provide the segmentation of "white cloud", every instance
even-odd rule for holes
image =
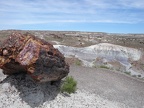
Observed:
[[[126,9],[131,8],[140,9],[144,9],[144,1],[142,0],[85,0],[85,1],[87,4],[95,6],[99,8],[110,9]]]
[[[31,24],[52,23],[57,22],[62,23],[94,23],[98,22],[111,23],[135,23],[144,22],[144,1],[142,0],[78,0],[80,1],[72,0],[22,0],[1,0],[0,3],[1,6],[0,11],[0,23],[4,25],[9,24],[7,25],[19,24],[17,25],[24,24]]]
[[[131,8],[140,9],[144,9],[144,1],[142,0],[119,0],[119,4],[124,7]]]

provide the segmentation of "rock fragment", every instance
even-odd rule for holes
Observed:
[[[10,37],[3,42],[0,47],[0,68],[3,69],[3,73],[9,75],[23,72],[28,74],[34,79],[41,82],[52,81],[56,81],[61,79],[68,75],[69,71],[69,66],[65,61],[65,59],[63,55],[49,43],[30,34],[29,33],[23,34],[16,32],[15,32],[11,34]]]

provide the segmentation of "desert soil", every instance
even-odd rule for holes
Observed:
[[[70,76],[71,74],[78,82],[78,87],[81,91],[83,89],[91,93],[93,93],[97,96],[99,96],[109,101],[119,103],[126,106],[126,108],[130,107],[131,108],[144,108],[144,82],[135,78],[133,78],[129,76],[122,73],[121,73],[106,69],[94,68],[85,67],[77,66],[71,66],[70,70],[71,70]]]
[[[124,74],[118,73],[114,71],[110,70],[95,68],[93,68],[78,66],[71,65],[70,69],[70,73],[69,76],[72,76],[77,80],[78,84],[78,88],[76,92],[76,93],[69,95],[59,93],[58,85],[50,85],[50,83],[38,83],[34,82],[31,78],[22,74],[18,75],[13,75],[9,77],[8,77],[4,75],[0,72],[0,82],[1,80],[0,87],[0,108],[23,108],[21,107],[28,108],[144,108],[144,83],[143,81],[132,78]]]

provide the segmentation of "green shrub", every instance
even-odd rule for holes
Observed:
[[[77,80],[76,82],[72,76],[69,77],[69,76],[65,78],[64,82],[61,87],[61,91],[62,93],[65,92],[70,94],[75,92],[76,90],[77,84]]]
[[[81,60],[76,60],[75,63],[75,65],[81,66]]]
[[[101,65],[100,68],[103,68],[108,69],[110,68],[104,65]]]
[[[131,72],[126,72],[128,71],[124,72],[125,74],[130,75],[131,75]]]

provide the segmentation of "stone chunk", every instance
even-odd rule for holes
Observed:
[[[11,34],[8,39],[7,39],[1,44],[0,49],[0,68],[3,69],[3,73],[9,75],[23,72],[28,74],[34,79],[40,82],[52,81],[56,81],[61,79],[68,75],[69,71],[69,66],[65,61],[65,59],[63,55],[49,43],[30,34],[29,33],[23,34],[16,32],[15,32]]]

